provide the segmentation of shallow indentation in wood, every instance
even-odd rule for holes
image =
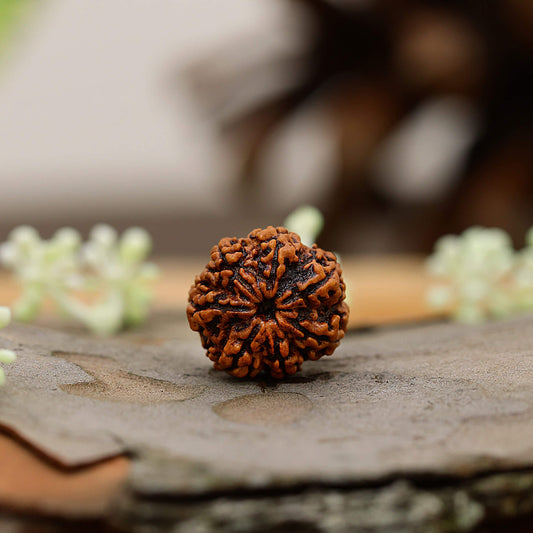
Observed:
[[[61,390],[71,394],[103,401],[142,404],[152,404],[173,401],[183,401],[197,397],[205,390],[205,386],[197,385],[179,385],[166,381],[130,373],[121,369],[115,361],[107,357],[95,355],[89,355],[56,351],[52,354],[73,363],[95,378],[94,381],[60,385]]]
[[[273,393],[268,392],[241,396],[217,404],[212,408],[216,414],[227,420],[248,424],[257,425],[273,426],[289,424],[299,419],[312,408],[313,404],[307,397],[301,394],[288,392]]]

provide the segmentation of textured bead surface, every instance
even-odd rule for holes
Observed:
[[[265,229],[256,229],[245,238],[224,238],[211,251],[211,260],[190,289],[187,315],[191,328],[200,333],[202,344],[217,370],[223,370],[237,377],[254,376],[263,370],[276,378],[281,378],[299,371],[304,360],[317,360],[324,355],[331,355],[344,335],[348,319],[348,305],[344,302],[345,289],[340,266],[333,253],[324,251],[315,245],[311,248],[302,244],[298,235],[284,228],[271,226]]]

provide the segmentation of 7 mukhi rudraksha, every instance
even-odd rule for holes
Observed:
[[[304,360],[317,360],[323,356],[332,354],[345,334],[349,310],[345,300],[345,287],[340,266],[333,253],[302,244],[298,235],[282,227],[269,227],[265,229],[256,229],[245,238],[223,238],[211,251],[211,259],[190,290],[187,312],[190,327],[200,333],[202,344],[217,370],[223,370],[237,377],[253,377],[263,370],[276,378],[281,378],[299,371]]]

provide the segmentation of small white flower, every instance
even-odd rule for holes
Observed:
[[[14,266],[17,260],[17,253],[16,246],[11,242],[5,242],[0,245],[0,262],[6,266],[6,267],[10,268]]]
[[[99,224],[92,229],[90,233],[90,241],[105,248],[109,248],[113,246],[116,242],[118,237],[116,230],[110,226],[106,224]]]
[[[315,243],[318,236],[322,230],[324,223],[324,218],[320,210],[312,206],[301,206],[292,212],[284,221],[284,226],[290,231],[297,233],[300,237],[303,244],[310,247]]]
[[[81,245],[81,237],[78,231],[74,230],[76,229],[66,227],[60,229],[54,234],[53,241],[56,246],[61,249],[67,252],[75,250]]]
[[[488,294],[491,288],[489,283],[485,280],[481,279],[470,279],[463,283],[458,287],[458,291],[460,295],[461,299],[467,302],[474,303],[482,301]]]
[[[9,236],[9,241],[13,242],[17,246],[23,248],[30,248],[34,245],[40,241],[40,237],[37,231],[33,227],[29,226],[19,226],[12,231]]]
[[[481,322],[484,318],[484,314],[482,310],[477,306],[473,304],[461,304],[457,309],[454,316],[457,321],[463,323],[472,324]]]
[[[11,319],[11,312],[9,308],[8,307],[0,306],[0,329],[4,328],[5,327],[10,323]]]
[[[0,349],[0,363],[9,364],[15,361],[16,359],[16,355],[13,351],[5,349]]]
[[[443,285],[438,285],[431,287],[428,291],[427,296],[427,300],[430,306],[437,309],[445,307],[451,303],[452,299],[452,292],[449,286]]]
[[[141,228],[130,228],[123,233],[120,242],[119,249],[120,259],[129,263],[137,263],[145,259],[150,251],[152,244],[150,236],[147,231]]]

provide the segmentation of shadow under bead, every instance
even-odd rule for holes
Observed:
[[[237,377],[253,377],[263,370],[275,378],[282,378],[298,371],[305,360],[317,360],[323,356],[332,354],[344,336],[348,320],[349,309],[345,301],[345,287],[340,266],[333,253],[302,244],[298,235],[282,227],[269,227],[265,229],[255,229],[245,238],[223,238],[211,251],[211,259],[190,290],[187,311],[190,328],[200,333],[202,344],[217,370],[223,370]]]

